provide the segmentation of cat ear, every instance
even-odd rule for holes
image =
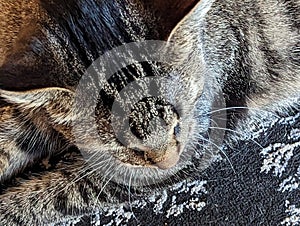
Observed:
[[[143,0],[146,7],[150,9],[158,19],[159,26],[161,27],[161,35],[163,39],[167,39],[171,32],[175,27],[201,0],[152,0],[154,1]]]
[[[30,113],[34,114],[38,110],[42,108],[46,110],[47,114],[53,119],[61,122],[66,121],[65,118],[70,117],[73,104],[74,100],[74,93],[68,89],[58,88],[42,88],[44,89],[39,89],[21,92],[2,90],[0,88],[0,98],[7,102],[15,105],[18,109],[25,110]]]

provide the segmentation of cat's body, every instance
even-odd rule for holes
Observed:
[[[5,182],[27,166],[64,151],[69,147],[76,144],[72,128],[72,120],[85,116],[81,109],[74,114],[72,112],[75,88],[84,72],[91,63],[107,51],[124,43],[141,41],[149,39],[166,39],[184,47],[180,57],[172,64],[179,69],[172,72],[182,87],[177,87],[168,82],[175,96],[165,94],[166,102],[160,102],[159,106],[151,109],[157,114],[164,113],[168,131],[161,134],[157,131],[153,136],[148,134],[145,128],[139,129],[139,120],[149,122],[151,118],[133,118],[135,133],[143,141],[139,147],[144,153],[143,157],[134,151],[136,144],[129,139],[127,149],[118,143],[109,123],[114,91],[119,91],[131,82],[143,76],[156,76],[171,73],[161,66],[151,62],[131,66],[131,71],[117,74],[101,96],[100,106],[96,113],[99,133],[101,138],[100,146],[95,146],[93,140],[97,138],[89,128],[79,137],[84,145],[89,144],[99,152],[94,163],[101,158],[114,159],[102,165],[95,171],[93,167],[86,167],[82,170],[86,163],[80,155],[70,156],[46,170],[25,180],[20,180],[3,191],[0,197],[0,223],[9,225],[16,224],[28,225],[45,223],[58,220],[65,215],[79,214],[100,206],[106,202],[113,202],[114,198],[109,192],[111,184],[106,181],[120,182],[115,173],[124,174],[124,181],[129,178],[133,180],[131,184],[138,187],[162,178],[159,182],[166,180],[178,171],[184,171],[185,166],[193,163],[191,158],[186,158],[188,154],[197,153],[197,150],[188,151],[200,138],[199,134],[207,132],[209,126],[204,123],[209,117],[209,111],[215,95],[220,91],[224,96],[227,107],[256,107],[271,110],[276,108],[276,101],[299,94],[300,86],[300,2],[272,0],[264,1],[214,1],[202,0],[191,13],[181,20],[197,1],[188,1],[180,7],[175,7],[178,3],[159,4],[155,1],[152,5],[141,1],[72,1],[33,2],[37,10],[32,13],[28,23],[20,32],[9,32],[10,28],[3,26],[0,37],[6,37],[9,33],[13,35],[2,44],[0,53],[5,53],[5,57],[1,56],[0,81],[0,179]],[[177,148],[178,142],[185,158],[178,164],[173,150]],[[175,110],[169,107],[172,97],[177,100]],[[174,16],[165,19],[169,7],[170,5]],[[171,136],[160,142],[158,137],[163,137],[171,131]],[[148,110],[139,106],[141,112]],[[180,132],[175,130],[179,124]],[[87,145],[79,148],[91,148]],[[152,165],[160,167],[151,169]],[[105,192],[101,189],[106,186]],[[150,103],[154,100],[144,101]]]

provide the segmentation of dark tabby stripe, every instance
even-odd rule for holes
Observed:
[[[289,21],[291,25],[291,29],[293,30],[296,29],[300,29],[300,14],[299,10],[300,2],[296,0],[281,0],[281,1],[284,6],[282,9],[284,14],[288,19],[289,17]]]
[[[300,58],[299,1],[267,0],[247,0],[243,1],[225,0],[171,0],[113,0],[43,0],[33,1],[39,9],[20,31],[12,32],[17,37],[12,37],[5,54],[5,58],[0,68],[0,133],[0,158],[3,162],[0,177],[4,175],[13,181],[0,187],[0,225],[38,225],[59,221],[67,215],[87,213],[95,206],[100,208],[107,203],[116,203],[173,183],[184,178],[199,174],[198,169],[207,167],[206,150],[211,149],[206,140],[213,130],[210,125],[213,121],[212,106],[219,97],[225,97],[226,105],[216,111],[224,112],[224,118],[228,117],[228,126],[236,122],[232,118],[241,113],[247,118],[246,111],[225,111],[226,107],[257,107],[272,110],[275,102],[299,93]],[[96,112],[87,112],[89,101],[83,98],[81,107],[72,114],[74,93],[80,79],[92,62],[104,53],[124,43],[153,39],[168,40],[183,44],[185,53],[180,55],[173,68],[148,60],[122,68],[110,77],[100,93]],[[118,112],[125,113],[118,118],[115,132],[112,123],[112,106],[118,94],[131,83],[142,77],[159,76],[169,77],[168,83],[164,85],[169,99],[179,106],[181,114],[167,101],[155,96],[159,84],[154,84],[152,91],[144,84],[138,84],[142,90],[130,94],[131,99],[142,94],[146,96],[125,115],[126,100],[120,103]],[[149,122],[156,115],[167,122],[150,134]],[[11,33],[12,26],[3,26],[0,22],[0,37],[5,37]],[[127,115],[131,132],[136,135],[132,140],[129,132],[121,130]],[[0,10],[0,16],[12,15],[10,22],[16,17],[20,20],[19,15],[9,13]],[[84,159],[85,149],[92,154],[92,161],[87,163]],[[76,125],[80,125],[80,135],[74,139],[73,132]],[[77,147],[57,153],[69,143]],[[29,168],[22,173],[18,172],[31,162],[37,164]],[[85,124],[91,117],[96,129],[90,124]],[[119,132],[126,142],[120,142]],[[198,6],[187,16],[198,1]],[[92,81],[98,85],[98,77]],[[10,4],[14,4],[14,0],[7,0]],[[121,62],[113,62],[116,66]]]

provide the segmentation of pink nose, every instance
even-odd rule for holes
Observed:
[[[169,169],[173,167],[178,163],[180,156],[179,157],[179,152],[175,151],[171,151],[171,152],[165,154],[165,155],[162,161],[158,161],[155,165],[156,166],[159,168],[164,170]]]
[[[142,146],[144,147],[138,146],[139,150],[144,152],[145,160],[150,160],[152,163],[152,165],[164,170],[169,169],[175,166],[178,162],[180,158],[180,145],[176,145],[174,142],[172,146],[171,144],[164,150],[155,150]]]

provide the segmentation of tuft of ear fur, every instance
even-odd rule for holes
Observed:
[[[60,123],[66,123],[70,118],[72,114],[72,108],[74,101],[74,93],[68,89],[60,88],[45,88],[39,89],[19,92],[15,91],[0,90],[0,98],[9,103],[15,105],[18,109],[29,112],[33,114],[40,109],[44,109],[53,120]]]

